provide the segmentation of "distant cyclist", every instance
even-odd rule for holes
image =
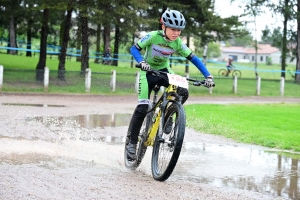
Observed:
[[[229,75],[231,70],[233,70],[231,69],[235,67],[232,65],[233,59],[232,57],[229,57],[228,62],[226,66],[227,70],[227,75],[225,76],[228,76]]]
[[[166,10],[163,14],[161,20],[162,30],[154,31],[148,33],[134,45],[131,47],[130,51],[137,62],[141,65],[140,82],[139,86],[138,103],[131,120],[131,125],[128,130],[130,137],[130,142],[127,147],[127,157],[132,160],[136,160],[136,148],[138,140],[138,135],[144,119],[147,113],[150,94],[155,85],[162,85],[166,87],[170,84],[166,80],[146,72],[147,71],[153,69],[174,74],[169,64],[169,58],[174,52],[186,58],[195,65],[204,76],[205,78],[205,83],[207,87],[212,87],[214,84],[213,76],[209,72],[205,66],[201,61],[183,42],[180,38],[181,31],[185,28],[186,22],[184,16],[179,11],[173,10]],[[189,94],[187,89],[178,87],[178,94],[182,96],[182,104],[187,100]],[[143,57],[139,51],[145,49],[145,54]]]
[[[111,53],[111,49],[109,46],[105,51],[103,56],[103,60],[102,63],[105,64],[110,64],[111,55],[110,51]]]

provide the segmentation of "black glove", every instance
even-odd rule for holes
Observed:
[[[205,80],[204,86],[209,88],[210,87],[214,87],[215,85],[214,81],[212,76],[208,76]]]
[[[150,71],[151,69],[149,64],[144,61],[140,62],[141,69],[144,71]]]

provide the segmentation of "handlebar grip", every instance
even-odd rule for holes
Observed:
[[[192,84],[195,86],[203,86],[207,87],[205,84],[205,80],[201,80],[203,81],[196,81]],[[212,87],[215,87],[215,85],[214,83]]]
[[[137,63],[135,66],[137,67],[135,68],[138,68],[142,70],[143,71],[149,72],[153,72],[153,70],[152,69],[146,70],[141,69],[141,64]]]

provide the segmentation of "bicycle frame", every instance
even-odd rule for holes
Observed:
[[[147,146],[153,146],[155,137],[157,133],[158,129],[158,128],[162,129],[162,126],[164,119],[162,115],[162,111],[170,101],[176,101],[180,101],[181,103],[181,98],[178,94],[177,96],[177,86],[170,84],[164,92],[158,102],[155,102],[155,100],[157,96],[158,90],[157,91],[153,91],[155,92],[154,97],[154,102],[153,102],[155,105],[150,111],[156,110],[156,108],[159,108],[159,110],[157,114],[157,116],[155,116],[154,123],[152,123],[152,127],[149,130],[148,137],[144,144]],[[177,100],[176,99],[174,100],[174,96],[178,98]],[[162,130],[159,130],[160,133]]]

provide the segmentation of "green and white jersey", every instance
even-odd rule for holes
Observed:
[[[137,42],[138,46],[141,48],[146,50],[144,57],[145,62],[147,62],[151,67],[153,69],[160,70],[158,69],[168,68],[168,69],[172,74],[172,70],[170,68],[169,59],[172,54],[176,52],[178,54],[183,57],[188,57],[191,53],[192,52],[182,41],[179,36],[176,40],[172,41],[168,41],[164,38],[163,33],[162,31],[153,31],[151,32],[150,32],[145,36]]]

